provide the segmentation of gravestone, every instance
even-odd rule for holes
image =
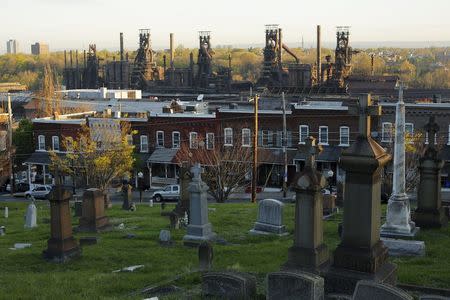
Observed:
[[[324,300],[324,279],[321,277],[314,274],[308,273],[280,272],[276,272],[268,274],[267,279],[268,286],[267,287],[267,300],[291,300],[297,299],[320,300]]]
[[[111,208],[112,208],[112,202],[110,198],[110,195],[109,195],[107,190],[103,192],[104,196],[104,202],[105,210]]]
[[[334,253],[334,262],[325,275],[326,293],[337,293],[352,294],[357,282],[362,279],[372,280],[392,284],[396,284],[396,266],[388,262],[388,250],[380,239],[381,201],[381,176],[383,168],[389,161],[390,157],[383,148],[370,137],[371,123],[371,115],[380,115],[381,107],[377,105],[372,105],[370,94],[359,96],[357,111],[359,115],[359,134],[354,142],[348,149],[344,150],[339,160],[339,165],[345,172],[345,187],[343,221],[342,238]],[[352,113],[356,110],[352,107],[348,107]]]
[[[405,151],[405,104],[403,100],[403,85],[400,81],[399,90],[399,99],[396,106],[395,135],[393,173],[393,188],[391,197],[389,199],[387,207],[386,220],[381,229],[381,236],[386,237],[414,237],[418,231],[418,229],[413,221],[411,221],[410,202],[406,192],[406,181],[405,174],[406,170]]]
[[[211,269],[212,265],[213,257],[213,247],[211,243],[209,242],[204,242],[199,245],[198,251],[199,261],[199,266],[200,270],[205,271]]]
[[[387,238],[381,238],[384,245],[388,248],[388,252],[390,256],[396,257],[403,256],[425,256],[425,243],[422,241],[407,240]]]
[[[353,295],[353,300],[413,300],[413,297],[408,294],[402,290],[389,285],[382,284],[372,281],[362,280],[358,282]]]
[[[27,209],[25,223],[24,227],[29,229],[37,227],[37,209],[34,203],[31,203],[28,207]]]
[[[256,278],[249,274],[233,272],[209,272],[202,275],[202,297],[210,297],[222,299],[238,300],[247,299],[255,299],[256,295]]]
[[[171,238],[171,234],[169,230],[161,230],[159,236],[159,241],[160,245],[165,246],[170,246],[172,243]]]
[[[6,233],[6,227],[4,226],[0,226],[0,236],[4,236]]]
[[[438,157],[438,152],[435,148],[434,143],[430,142],[419,162],[420,181],[419,182],[417,197],[417,208],[413,215],[414,222],[419,226],[423,228],[436,228],[448,226],[448,219],[445,213],[445,210],[442,205],[441,192],[441,170],[444,164],[443,160]],[[431,116],[429,121],[425,128],[429,137],[435,136],[435,134],[439,131],[439,127],[434,120],[434,116]]]
[[[320,148],[316,146],[314,137],[309,137],[306,141],[306,145],[307,157],[304,170],[296,175],[293,185],[296,192],[296,197],[294,239],[294,245],[288,251],[288,260],[281,269],[288,270],[295,269],[307,270],[311,272],[320,272],[329,265],[329,255],[327,247],[323,242],[323,196],[321,191],[326,183],[325,177],[316,169],[315,160],[315,155],[320,153]]]
[[[76,217],[80,217],[82,216],[82,212],[83,202],[81,201],[75,201],[74,204],[74,212],[75,210],[74,216]]]
[[[207,194],[208,186],[201,180],[201,168],[198,163],[196,166],[192,167],[191,172],[194,176],[191,183],[189,184],[190,200],[190,217],[189,224],[187,228],[187,234],[183,237],[184,245],[189,246],[196,246],[204,241],[210,241],[214,239],[216,235],[212,230],[212,226],[208,219],[208,209]]]
[[[192,178],[193,177],[188,164],[187,162],[183,162],[181,167],[180,170],[180,197],[179,201],[175,210],[179,216],[183,216],[185,212],[189,212],[190,204],[190,200],[189,183],[191,182]]]
[[[283,223],[283,212],[284,204],[278,200],[272,199],[265,199],[258,202],[258,217],[253,229],[250,230],[250,233],[255,234],[267,234],[286,235],[288,234]]]
[[[128,181],[124,180],[123,182],[122,191],[123,202],[122,207],[123,210],[129,210],[131,202],[132,202],[132,188]]]
[[[71,192],[60,184],[60,179],[57,170],[55,176],[57,180],[56,186],[52,190],[49,195],[51,220],[50,223],[50,238],[48,241],[48,248],[42,252],[45,259],[55,262],[63,263],[73,258],[81,255],[81,250],[77,242],[73,236],[72,229],[69,202],[71,200],[72,196]]]
[[[79,221],[78,231],[85,232],[100,232],[109,230],[113,227],[109,222],[108,218],[105,215],[104,196],[101,190],[93,188],[86,190],[83,195],[82,210],[82,216]]]
[[[6,207],[4,209],[4,217],[7,218],[9,217],[9,209],[10,208]]]

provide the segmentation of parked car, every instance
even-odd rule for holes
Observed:
[[[157,202],[168,200],[178,200],[180,197],[180,186],[178,185],[169,185],[160,190],[155,191],[152,196],[153,199]]]
[[[47,185],[42,185],[40,186],[34,187],[32,190],[25,192],[25,197],[28,199],[34,198],[39,199],[47,199],[48,196],[52,188],[51,186]]]

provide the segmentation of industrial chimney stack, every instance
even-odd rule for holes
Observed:
[[[170,68],[173,69],[174,67],[174,33],[170,33]]]
[[[120,60],[123,61],[124,61],[124,47],[123,38],[123,34],[121,31],[120,36]]]
[[[322,80],[321,79],[321,26],[319,25],[317,25],[317,83],[320,84]]]

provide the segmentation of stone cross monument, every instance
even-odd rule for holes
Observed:
[[[214,239],[216,235],[212,230],[212,226],[208,219],[208,207],[207,196],[208,186],[202,181],[201,176],[202,169],[199,163],[197,164],[190,169],[193,176],[192,182],[189,184],[190,200],[190,213],[189,224],[187,228],[187,234],[183,237],[184,245],[189,246],[196,246],[205,241],[210,241]]]
[[[422,158],[420,159],[419,164],[420,180],[418,190],[417,208],[413,215],[413,219],[417,225],[423,228],[427,228],[444,227],[448,225],[448,219],[442,206],[440,173],[444,163],[438,156],[438,152],[435,148],[433,143],[429,143]],[[435,136],[436,132],[439,132],[439,127],[434,120],[434,116],[431,116],[428,123],[425,127],[429,137]]]
[[[302,270],[319,273],[329,264],[329,253],[327,248],[323,241],[323,198],[321,190],[325,187],[326,181],[322,173],[316,170],[315,161],[315,156],[320,153],[320,149],[316,145],[314,137],[308,137],[306,141],[307,156],[304,170],[297,175],[293,185],[296,191],[295,225],[294,234],[294,245],[288,250],[288,260],[282,268],[286,270]]]
[[[357,109],[351,109],[349,113],[357,112],[359,116],[359,134],[353,144],[343,152],[339,160],[339,165],[346,172],[345,183],[343,225],[343,231],[340,243],[334,252],[334,260],[333,264],[325,275],[326,288],[327,292],[352,294],[357,282],[362,279],[374,280],[380,282],[395,284],[396,280],[396,266],[388,262],[388,250],[380,239],[381,199],[381,174],[384,166],[389,162],[391,158],[382,147],[373,140],[370,135],[371,116],[376,116],[381,114],[380,106],[372,104],[370,94],[360,95]]]
[[[388,203],[386,219],[386,223],[381,227],[381,236],[386,237],[414,237],[418,230],[414,222],[411,221],[410,206],[410,202],[406,193],[405,182],[405,104],[403,100],[403,83],[400,82],[398,89],[399,89],[399,99],[396,108],[395,138],[394,151],[393,176],[393,191]]]

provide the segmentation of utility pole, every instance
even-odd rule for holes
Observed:
[[[11,97],[10,93],[7,93],[8,111],[8,128],[9,148],[9,156],[10,164],[9,162],[10,180],[10,191],[13,195],[15,186],[14,182],[13,167],[14,162],[12,146],[12,127],[13,123],[12,118],[12,112]]]
[[[283,183],[283,197],[286,198],[287,190],[287,174],[288,170],[287,159],[287,134],[286,113],[286,106],[285,95],[283,91],[282,94],[282,102],[283,122],[283,131],[282,142],[284,157],[284,162]]]
[[[257,173],[258,151],[258,104],[259,96],[255,94],[254,101],[254,124],[253,145],[253,167],[252,174],[251,195],[251,201],[252,203],[256,203],[256,199],[257,197],[256,193],[257,189]]]

